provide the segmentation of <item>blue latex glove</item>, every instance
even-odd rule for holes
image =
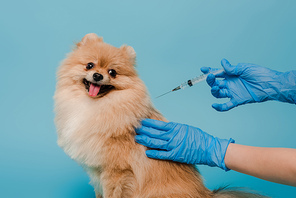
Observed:
[[[166,160],[170,160],[183,163],[192,164],[202,164],[212,166],[217,166],[225,170],[230,170],[225,165],[224,160],[225,154],[229,143],[234,143],[234,139],[228,139],[230,140],[216,138],[204,132],[198,128],[182,124],[171,122],[166,122],[150,119],[144,119],[141,128],[136,129],[137,135],[135,137],[136,142],[156,150],[147,150],[146,155],[151,158]]]
[[[283,73],[253,64],[241,63],[235,66],[231,65],[226,59],[222,59],[221,64],[226,71],[215,75],[209,74],[207,78],[207,83],[212,87],[211,90],[213,96],[217,98],[230,98],[230,101],[223,104],[213,104],[212,107],[219,111],[227,111],[237,106],[248,103],[261,102],[269,100],[275,100],[296,104],[296,71],[292,71]],[[207,73],[212,70],[217,70],[208,67],[201,68],[202,73]],[[223,80],[219,80],[216,78],[224,78]]]

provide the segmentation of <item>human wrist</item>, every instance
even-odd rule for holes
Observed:
[[[279,82],[281,85],[279,90],[278,91],[278,95],[277,100],[279,101],[286,102],[294,104],[296,104],[296,71],[289,71],[287,72],[281,73],[281,75],[279,75]]]
[[[227,148],[226,153],[224,158],[225,166],[229,169],[237,171],[236,163],[241,159],[237,159],[239,158],[234,154],[237,153],[237,147],[239,147],[242,145],[231,143],[230,143]]]
[[[227,171],[231,170],[227,167],[226,167],[224,159],[226,154],[226,152],[230,143],[235,143],[235,140],[231,139],[233,138],[227,139],[222,139],[215,137],[209,146],[208,151],[208,155],[211,156],[207,162],[207,165],[212,166],[216,166],[226,171]]]
[[[221,168],[226,171],[232,170],[226,166],[225,161],[225,156],[228,148],[230,144],[234,144],[235,142],[235,140],[231,138],[227,141],[226,139],[225,143],[224,141],[225,145],[223,152],[222,160],[220,168]]]

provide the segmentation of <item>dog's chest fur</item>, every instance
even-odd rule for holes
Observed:
[[[116,152],[122,152],[122,149],[129,149],[124,145],[131,145],[131,141],[132,133],[134,133],[134,127],[138,125],[139,120],[142,115],[137,115],[133,113],[137,111],[131,111],[131,108],[137,108],[137,104],[128,103],[126,104],[116,104],[113,100],[108,101],[108,98],[102,98],[102,100],[96,100],[86,97],[81,97],[77,98],[74,98],[62,100],[57,102],[57,116],[56,121],[58,132],[58,143],[72,159],[76,160],[78,163],[90,166],[100,166],[107,161],[105,157],[109,152],[109,148]],[[115,146],[122,147],[117,149],[116,151]],[[125,144],[128,140],[129,144]]]

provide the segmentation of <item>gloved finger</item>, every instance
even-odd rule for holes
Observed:
[[[234,103],[230,100],[229,102],[221,104],[219,104],[215,103],[211,106],[218,111],[223,112],[223,111],[227,111],[235,107]]]
[[[219,80],[218,83],[219,81],[218,85],[220,89],[226,88],[226,82],[227,84],[226,80]]]
[[[205,74],[211,73],[216,71],[221,69],[215,68],[207,67],[203,67],[199,69]]]
[[[143,126],[150,127],[160,130],[168,131],[169,130],[173,127],[173,124],[171,123],[166,122],[152,119],[143,119],[145,120],[141,120],[143,121],[141,122]]]
[[[212,95],[217,98],[219,98],[219,95],[218,97],[219,93],[219,89],[220,90],[218,86],[213,86],[211,90]]]
[[[242,67],[238,66],[234,66],[230,64],[228,60],[224,59],[222,59],[221,64],[224,69],[226,73],[226,74],[231,75],[240,75],[242,72]]]
[[[223,88],[221,90],[221,88],[217,86],[213,86],[215,87],[212,87],[211,92],[214,97],[219,98],[230,98],[230,95],[228,90]]]
[[[215,75],[216,78],[225,78],[226,73],[225,72],[223,69],[222,71],[216,74]]]
[[[168,140],[170,139],[169,135],[166,131],[160,130],[157,129],[144,126],[141,127],[136,129],[136,133],[140,135],[143,135],[148,136],[152,138],[155,138],[163,140]]]
[[[146,153],[147,157],[156,159],[167,160],[172,160],[171,151],[167,151],[155,150],[147,150]]]
[[[218,86],[222,88],[225,88],[226,86],[226,82],[223,80],[219,80],[214,76],[216,75],[210,74],[209,74],[206,80],[209,86],[211,87]]]
[[[201,70],[201,72],[205,74],[209,73],[211,69],[210,67],[203,67],[199,69]]]
[[[217,86],[222,89],[222,88],[226,88],[226,81],[224,80],[218,80],[216,77],[215,79],[215,86]]]
[[[213,74],[209,74],[206,79],[206,81],[210,87],[216,86],[215,81],[216,83],[216,79],[214,75]]]
[[[135,141],[138,143],[150,148],[158,149],[167,150],[167,146],[168,142],[166,141],[153,138],[149,137],[150,136],[140,135],[136,135],[135,137]]]

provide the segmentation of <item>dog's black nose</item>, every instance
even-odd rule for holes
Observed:
[[[93,79],[96,81],[99,81],[103,79],[103,75],[102,75],[98,73],[94,73],[93,75]]]

